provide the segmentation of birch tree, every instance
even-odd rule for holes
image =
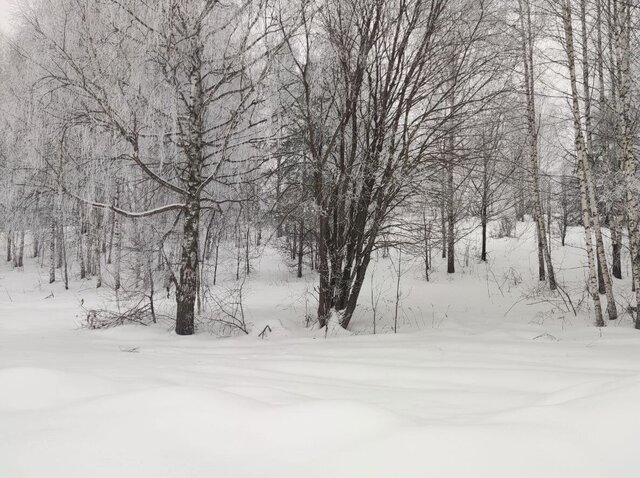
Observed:
[[[108,135],[116,140],[119,150],[116,158],[130,163],[171,202],[159,203],[146,210],[126,210],[105,200],[75,196],[97,210],[110,210],[130,218],[141,218],[174,211],[183,219],[179,270],[174,279],[176,286],[176,333],[183,335],[194,334],[199,250],[200,219],[202,211],[225,202],[211,186],[217,184],[217,190],[234,187],[244,171],[254,168],[259,158],[254,147],[259,136],[253,132],[261,122],[261,82],[267,70],[261,39],[269,27],[261,23],[264,2],[227,3],[168,0],[146,4],[130,0],[105,2],[69,0],[61,5],[47,4],[30,19],[31,32],[52,54],[42,65],[42,86],[67,90],[77,99],[71,110],[75,126],[92,127],[95,135]],[[166,166],[154,156],[159,149],[170,152],[170,164]],[[69,23],[74,23],[76,30],[68,31]],[[53,20],[42,15],[53,15]]]
[[[580,110],[577,81],[571,6],[571,0],[563,0],[562,11],[562,19],[565,38],[565,45],[571,90],[571,105],[573,120],[576,153],[578,162],[578,174],[580,181],[583,226],[584,226],[589,275],[588,288],[594,304],[595,322],[598,327],[604,326],[601,303],[598,288],[598,283],[592,233],[592,208],[590,204],[587,175],[588,163]]]
[[[548,243],[541,198],[538,153],[538,128],[536,112],[536,104],[534,58],[534,40],[530,0],[518,0],[519,14],[519,22],[523,63],[523,74],[525,90],[529,149],[529,166],[531,173],[531,179],[533,196],[534,218],[537,226],[539,270],[539,279],[543,282],[547,276],[551,291],[557,289],[555,274],[552,261],[550,247]]]

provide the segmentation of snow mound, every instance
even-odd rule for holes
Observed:
[[[112,393],[114,388],[110,383],[85,374],[76,374],[40,368],[17,367],[6,369],[0,369],[0,412],[35,410],[56,407]]]
[[[325,326],[321,328],[314,328],[313,338],[346,337],[352,336],[354,333],[342,327],[342,315],[339,311],[332,310],[328,318]]]

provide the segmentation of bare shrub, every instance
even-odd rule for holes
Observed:
[[[514,237],[515,227],[515,222],[512,217],[504,216],[499,219],[498,225],[498,229],[495,235],[496,238]]]

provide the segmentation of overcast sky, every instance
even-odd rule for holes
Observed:
[[[8,30],[10,21],[11,15],[14,9],[14,4],[17,0],[0,0],[0,29],[5,32]]]

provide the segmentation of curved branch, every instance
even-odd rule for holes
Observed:
[[[110,210],[125,217],[134,218],[139,218],[151,216],[174,210],[181,210],[185,208],[186,204],[171,204],[152,209],[146,211],[136,212],[124,210],[111,204],[107,204],[89,200],[81,197],[64,189],[64,192],[70,196],[75,198],[83,203],[96,208]]]
[[[137,164],[151,179],[166,188],[174,192],[183,196],[188,196],[189,194],[186,190],[164,179],[154,172],[140,159],[138,137],[137,135],[127,137],[127,139],[133,148],[133,155],[130,156],[131,160]]]

